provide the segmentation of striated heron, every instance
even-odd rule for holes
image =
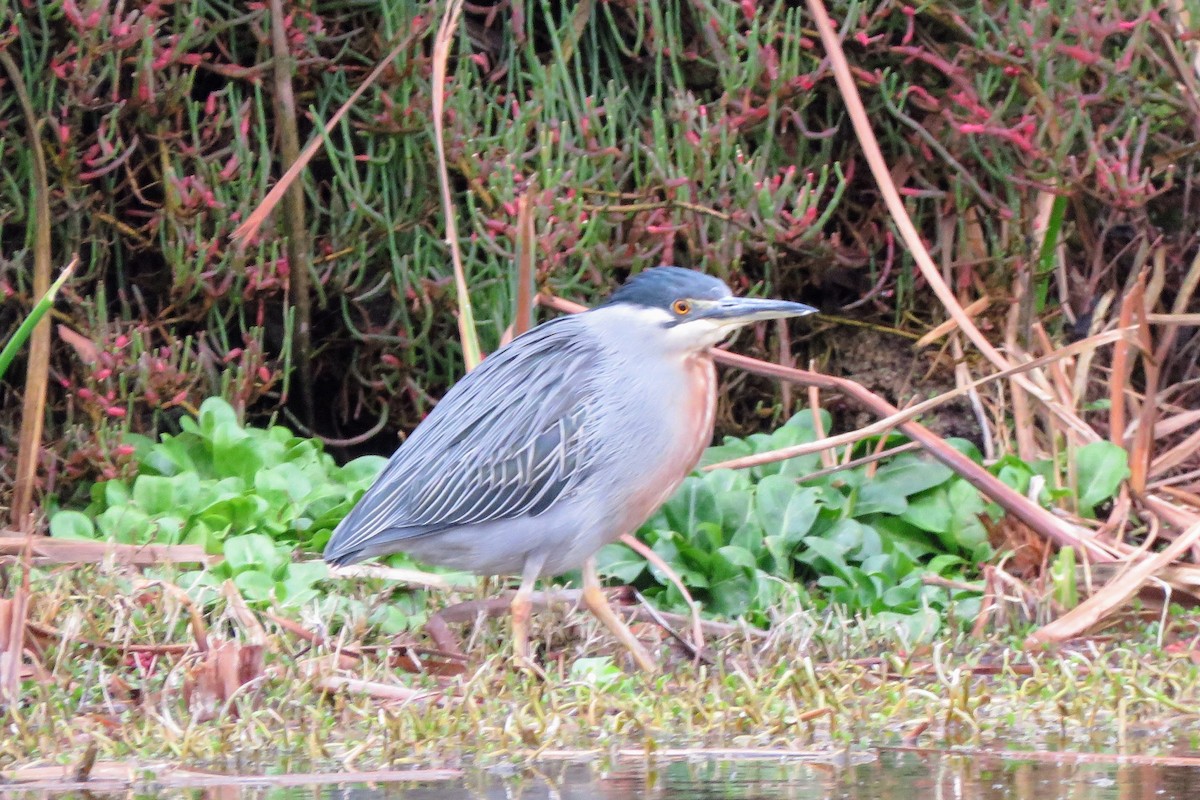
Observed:
[[[595,309],[540,324],[495,352],[456,384],[394,454],[380,475],[333,533],[323,557],[335,566],[400,551],[426,562],[486,575],[521,575],[521,583],[510,605],[516,657],[528,663],[528,624],[533,586],[538,577],[558,575],[582,565],[584,603],[632,653],[642,669],[655,672],[654,660],[608,605],[597,576],[594,554],[603,546],[638,528],[677,488],[711,442],[717,382],[710,350],[738,327],[761,320],[807,315],[816,310],[806,305],[776,300],[734,297],[726,284],[716,278],[678,267],[658,267],[634,276]]]

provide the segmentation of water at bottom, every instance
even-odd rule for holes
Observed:
[[[884,753],[877,758],[859,759],[850,765],[758,759],[733,761],[678,761],[653,765],[624,763],[604,771],[587,764],[556,764],[503,776],[494,771],[479,771],[454,784],[331,787],[318,793],[324,800],[617,800],[646,798],[656,800],[770,800],[790,798],[810,800],[1125,800],[1200,800],[1200,767],[1166,766],[1151,764],[1094,764],[982,759],[963,756]]]
[[[773,800],[787,798],[810,800],[1200,800],[1200,767],[1181,765],[1194,759],[1177,757],[1175,765],[1148,758],[1138,763],[1105,763],[1053,760],[1053,754],[1041,753],[1022,758],[922,752],[867,751],[832,760],[803,760],[786,758],[653,760],[622,759],[605,767],[599,762],[553,762],[526,769],[469,769],[449,780],[417,782],[336,783],[338,775],[247,777],[228,783],[216,775],[179,776],[173,781],[150,779],[115,790],[98,784],[38,787],[0,784],[0,800],[31,800],[177,798],[181,800],[626,800]]]

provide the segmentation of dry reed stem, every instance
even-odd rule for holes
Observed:
[[[314,423],[314,406],[311,355],[311,254],[308,242],[304,193],[301,185],[297,181],[286,189],[284,210],[285,250],[288,261],[288,289],[295,312],[295,321],[292,338],[293,352],[298,372],[297,387],[303,420],[310,429]],[[296,105],[292,82],[294,60],[290,51],[283,0],[270,0],[271,42],[273,60],[274,112],[279,135],[280,161],[289,167],[297,162],[300,156],[300,148]]]
[[[920,449],[920,445],[915,442],[909,442],[886,450],[876,450],[875,452],[809,473],[803,476],[803,481],[811,481],[846,470],[869,464],[907,452]],[[710,471],[712,466],[703,468],[703,471]],[[886,441],[886,434],[880,441]]]
[[[449,576],[413,569],[389,567],[376,564],[356,564],[329,568],[330,578],[364,578],[388,580],[421,587],[446,591],[462,587],[466,583],[457,580],[452,581]]]
[[[972,342],[994,365],[1003,370],[1011,367],[1013,363],[993,346],[965,313],[949,287],[942,278],[904,206],[873,132],[839,39],[821,0],[807,0],[807,4],[816,24],[838,86],[866,159],[896,226],[922,274],[946,310]],[[1078,432],[1086,442],[1098,440],[1097,434],[1079,418],[1056,402],[1043,388],[1037,385],[1036,373],[1031,376],[1015,375],[1014,381],[1041,402],[1059,421]]]
[[[992,382],[1008,378],[1017,373],[1051,364],[1055,361],[1111,343],[1125,340],[1130,330],[1112,330],[1079,341],[1032,361],[1020,364],[1005,371],[977,379],[853,431],[809,442],[708,465],[704,470],[746,468],[822,451],[884,433],[941,406],[954,399],[976,390]]]
[[[1126,421],[1126,388],[1132,366],[1129,352],[1130,342],[1120,342],[1114,349],[1109,384],[1110,414],[1109,412],[1110,441],[1120,447],[1125,447]],[[1119,328],[1126,328],[1132,325],[1135,303],[1140,299],[1136,290],[1124,297],[1119,311],[1118,324]]]
[[[440,693],[411,689],[400,685],[388,684],[370,680],[332,675],[314,677],[314,686],[327,691],[366,695],[375,699],[393,703],[427,702],[438,697]]]
[[[16,469],[13,483],[10,518],[14,527],[26,534],[26,548],[22,554],[22,581],[6,604],[8,628],[0,652],[0,702],[15,704],[19,701],[29,600],[29,545],[33,532],[33,497],[41,448],[49,372],[51,322],[48,314],[35,327],[30,337]],[[22,111],[31,158],[34,196],[33,275],[32,287],[35,299],[43,297],[51,288],[51,223],[48,175],[45,156],[39,133],[40,126],[19,66],[7,50],[0,50],[0,64],[7,74]]]
[[[463,0],[449,0],[435,38],[433,53],[432,100],[435,147],[440,191],[445,221],[446,242],[449,248],[454,272],[458,311],[457,320],[465,367],[468,372],[473,369],[483,360],[476,332],[471,298],[462,258],[445,152],[444,111],[449,52],[462,11]]]
[[[814,434],[818,440],[827,438],[820,412],[820,388],[815,386],[808,386],[807,391],[810,412],[813,422]],[[823,468],[829,469],[836,466],[836,457],[831,448],[820,450],[820,457]]]
[[[160,544],[130,545],[104,541],[90,541],[59,539],[48,537],[36,537],[29,545],[32,558],[40,563],[98,563],[111,559],[116,563],[138,566],[150,566],[168,563],[191,563],[212,564],[220,560],[218,556],[210,556],[200,545],[164,545]],[[26,537],[14,535],[0,536],[0,555],[12,555],[21,553],[27,544]]]
[[[259,204],[231,234],[231,240],[243,248],[257,236],[263,223],[272,212],[289,188],[303,171],[329,135],[353,105],[400,53],[408,49],[416,38],[425,31],[423,27],[414,27],[374,68],[324,125],[324,135],[315,134],[273,187]]]
[[[535,269],[535,260],[537,243],[534,228],[533,210],[535,206],[535,194],[532,184],[518,200],[517,231],[517,272],[516,305],[513,323],[513,335],[518,336],[530,328],[533,324]]]
[[[33,495],[36,484],[46,400],[50,352],[51,322],[48,315],[34,329],[29,341],[29,357],[27,363],[17,463],[11,502],[11,524],[19,530],[26,531],[32,528]],[[33,173],[34,218],[32,290],[35,302],[49,291],[51,285],[52,227],[47,166],[39,132],[41,124],[37,117],[19,66],[7,51],[0,51],[0,62],[8,76],[23,113]]]
[[[1033,648],[1052,642],[1060,642],[1080,635],[1119,607],[1156,573],[1179,558],[1200,540],[1200,523],[1195,523],[1166,548],[1160,552],[1144,557],[1130,565],[1128,570],[1091,595],[1088,599],[1057,619],[1034,632],[1025,641],[1025,648]]]
[[[705,646],[700,606],[693,598],[690,592],[677,572],[658,554],[631,534],[624,534],[619,538],[625,545],[636,552],[653,565],[659,568],[679,590],[690,611],[692,623],[692,646],[697,657],[703,652]]]
[[[1142,368],[1145,387],[1145,395],[1129,449],[1129,486],[1136,496],[1144,493],[1153,455],[1153,440],[1154,426],[1157,415],[1157,401],[1160,355],[1155,353],[1150,328],[1145,322],[1144,317],[1148,309],[1144,289],[1145,271],[1139,275],[1136,294],[1143,299],[1135,304],[1133,311],[1137,322]],[[1169,334],[1173,334],[1175,329],[1169,329]]]
[[[959,327],[958,321],[953,317],[944,321],[919,338],[914,344],[914,348],[921,349],[940,339],[955,330]],[[991,297],[984,295],[962,308],[963,312],[972,320],[987,310],[991,303]]]
[[[201,609],[195,604],[185,590],[170,582],[159,580],[149,580],[137,579],[133,584],[136,589],[146,591],[157,588],[172,597],[184,607],[189,616],[189,625],[197,648],[202,652],[209,652],[208,632]]]
[[[265,645],[267,638],[266,632],[258,618],[248,607],[240,592],[232,580],[226,580],[222,586],[222,593],[225,598],[229,611],[246,632],[246,637],[249,644],[258,646]]]

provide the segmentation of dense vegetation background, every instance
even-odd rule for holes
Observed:
[[[282,410],[329,438],[377,435],[351,452],[386,452],[463,370],[431,137],[431,43],[442,6],[405,0],[286,3],[284,47],[273,41],[268,3],[65,0],[8,5],[0,48],[8,56],[0,100],[0,328],[12,330],[30,306],[37,192],[48,191],[53,263],[83,258],[58,304],[42,473],[43,489],[62,494],[83,479],[121,474],[130,463],[118,436],[176,429],[178,415],[217,393],[258,419]],[[513,315],[516,204],[527,191],[534,197],[538,286],[592,302],[630,271],[665,262],[723,275],[740,291],[759,289],[815,303],[829,315],[873,323],[869,337],[891,361],[907,360],[908,343],[893,331],[920,332],[943,319],[892,231],[810,22],[795,4],[694,0],[559,3],[531,0],[467,5],[447,86],[446,145],[471,292],[485,350],[494,347]],[[984,321],[999,341],[1011,299],[1023,297],[1018,340],[1036,318],[1061,342],[1105,324],[1141,269],[1150,268],[1167,307],[1196,254],[1197,52],[1190,3],[905,2],[832,3],[860,91],[910,212],[964,303],[989,295]],[[296,237],[278,212],[243,252],[228,237],[281,175],[289,130],[306,142],[387,52],[400,53],[330,135],[302,180],[305,202]],[[1185,328],[1163,369],[1179,387],[1173,403],[1193,403],[1197,340]],[[852,369],[863,353],[844,344],[856,329],[840,324],[838,338],[798,342],[800,357],[834,355],[829,370]],[[15,453],[22,380],[20,363],[8,375],[0,421],[0,444]],[[1060,248],[1044,257],[1037,215],[1052,197],[1062,197]],[[771,399],[765,385],[736,394],[745,411]],[[289,102],[274,73],[277,58],[292,64]],[[44,187],[29,142],[31,120],[45,156]],[[723,416],[724,429],[746,431],[756,416]],[[311,348],[297,349],[299,321],[311,317]],[[307,305],[295,293],[301,271],[310,276]],[[765,340],[742,345],[779,355]]]

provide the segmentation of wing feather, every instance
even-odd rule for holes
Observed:
[[[334,532],[324,554],[327,560],[343,563],[354,560],[377,538],[403,549],[403,540],[450,528],[543,513],[591,472],[596,413],[591,401],[591,375],[600,350],[574,318],[561,318],[534,329],[486,359],[479,367],[454,386],[388,462],[380,476]]]

